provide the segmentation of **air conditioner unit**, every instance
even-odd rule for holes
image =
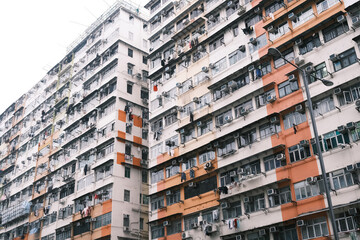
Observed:
[[[301,139],[300,144],[301,147],[305,147],[309,146],[309,141],[307,140],[302,140]]]
[[[346,124],[346,128],[350,130],[354,130],[356,127],[355,123],[353,122],[349,122]]]
[[[248,203],[251,202],[251,198],[249,197],[244,197],[244,201],[243,199],[244,203]]]
[[[273,124],[279,123],[279,121],[280,121],[278,116],[272,116],[270,119],[270,123]]]
[[[209,233],[213,233],[217,231],[217,229],[216,225],[213,225],[209,224],[205,226],[205,232],[209,234]]]
[[[238,12],[237,14],[240,16],[244,14],[246,11],[245,7],[244,7],[241,5],[239,5]]]
[[[294,74],[292,74],[288,76],[288,78],[290,82],[293,82],[297,81],[297,80]]]
[[[309,177],[307,178],[306,179],[307,183],[311,184],[315,184],[317,181],[317,177]]]
[[[201,102],[198,97],[194,97],[193,100],[193,102],[197,103],[197,104]]]
[[[340,88],[335,88],[334,90],[334,94],[337,95],[341,95],[342,93],[342,89]]]
[[[237,235],[236,238],[236,240],[244,240],[245,238],[241,235]]]
[[[124,225],[123,230],[123,231],[128,232],[130,232],[130,228],[129,227],[125,227]]]
[[[288,14],[288,18],[292,21],[296,21],[297,17],[293,12],[292,12]]]
[[[242,107],[240,110],[240,115],[243,116],[247,115],[249,113],[249,109],[247,108]]]
[[[299,45],[297,46],[302,45],[303,42],[301,38],[299,38],[295,40],[295,45]]]
[[[344,15],[341,15],[337,17],[337,22],[342,23],[346,21],[346,19]]]
[[[212,168],[213,167],[211,162],[207,162],[204,167],[205,170],[208,170]]]
[[[210,69],[214,69],[216,67],[215,64],[210,63],[209,66]]]
[[[268,101],[266,102],[272,103],[276,101],[276,96],[274,95],[267,95],[266,100]]]
[[[346,169],[348,172],[352,172],[356,170],[357,169],[353,166],[355,165],[348,165],[347,164]]]
[[[352,21],[353,22],[352,26],[355,28],[360,26],[360,17],[355,17],[357,18],[353,18]]]
[[[170,225],[169,221],[164,221],[163,224],[163,226],[170,226]]]
[[[304,57],[299,57],[301,56],[297,57],[296,57],[294,61],[294,63],[298,66],[303,65],[305,62],[303,58]]]
[[[278,194],[278,190],[276,189],[268,189],[267,191],[267,195],[270,196]]]
[[[254,9],[254,13],[260,13],[261,11],[260,7],[255,7]]]
[[[231,116],[225,116],[224,120],[226,121],[224,122],[230,123],[233,119],[233,117]]]
[[[257,39],[253,37],[251,38],[250,38],[249,42],[254,45],[257,45]]]
[[[237,172],[235,171],[230,171],[229,175],[231,176],[229,177],[233,177],[237,176]]]
[[[172,164],[173,166],[177,165],[177,160],[172,160]]]
[[[188,186],[191,187],[196,187],[196,183],[192,182],[190,182]]]
[[[185,107],[183,107],[179,106],[178,108],[177,106],[177,110],[180,112],[185,112],[186,111]]]
[[[239,132],[235,132],[233,135],[233,139],[234,137],[235,139],[239,138],[240,135]]]
[[[339,58],[337,54],[331,54],[329,58],[330,58],[331,62],[332,60],[333,62],[338,60]]]
[[[304,220],[297,220],[297,226],[300,227],[305,226],[305,224]]]
[[[277,31],[277,29],[272,25],[270,25],[267,29],[268,32],[272,33],[276,33]]]
[[[286,156],[285,158],[285,154],[281,153],[276,155],[276,160],[279,161],[285,160]]]
[[[360,169],[360,162],[356,162],[358,163],[354,164],[354,166],[356,169]]]
[[[248,65],[248,71],[250,72],[255,70],[255,66],[254,65],[250,65],[249,67]]]
[[[353,216],[356,215],[357,215],[358,211],[357,212],[357,208],[349,208],[348,210],[348,214]]]
[[[220,205],[222,209],[225,209],[230,207],[230,204],[227,202],[221,202],[221,205]]]
[[[313,66],[310,65],[306,67],[305,70],[306,73],[310,73],[314,72],[314,70]]]
[[[304,113],[305,111],[304,107],[300,104],[295,106],[295,111],[300,113]]]
[[[273,226],[274,227],[270,227],[269,230],[272,234],[273,233],[280,231],[279,230],[277,227]]]
[[[167,190],[166,192],[166,196],[172,195],[174,193],[170,190]]]
[[[192,223],[191,226],[192,229],[194,229],[198,228],[198,223]]]
[[[182,239],[188,239],[192,238],[190,234],[187,232],[183,232],[182,235]]]
[[[259,234],[259,236],[265,236],[266,234],[266,230],[264,229],[260,229]]]
[[[340,126],[338,126],[337,129],[340,133],[346,133],[347,131],[347,130],[346,126],[342,125]]]
[[[204,66],[203,68],[202,66],[202,72],[208,73],[207,72],[209,71],[208,67]]]

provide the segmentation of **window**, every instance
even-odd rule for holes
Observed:
[[[226,208],[222,210],[223,214],[223,219],[231,219],[239,217],[242,215],[241,206],[241,201],[237,201],[237,202],[230,203],[230,207]]]
[[[227,68],[227,60],[225,56],[224,58],[220,59],[220,60],[213,64],[212,71],[212,75],[215,75],[219,73]]]
[[[143,230],[144,228],[144,218],[140,218],[139,226],[140,230]]]
[[[195,137],[196,139],[195,134],[195,129],[193,128],[188,129],[184,130],[184,133],[181,133],[180,136],[181,144],[183,144],[194,139]]]
[[[142,170],[142,183],[147,183],[148,181],[148,175],[147,170]]]
[[[297,80],[296,81],[292,81],[288,80],[284,82],[283,82],[278,85],[279,97],[281,98],[290,94],[293,92],[297,91],[299,88]]]
[[[303,45],[302,43],[299,47],[300,53],[302,55],[312,51],[315,48],[321,46],[321,44],[320,39],[318,34],[315,34],[315,35],[303,40]]]
[[[336,190],[350,186],[352,186],[354,183],[352,174],[344,169],[340,169],[331,173],[331,177],[333,184],[335,190]]]
[[[124,201],[129,202],[130,202],[130,190],[126,190],[125,188],[124,193]]]
[[[182,111],[180,111],[180,117],[183,118],[190,115],[190,112],[193,112],[194,108],[194,106],[193,102],[190,102],[190,103],[184,106]]]
[[[267,197],[269,197],[269,206],[272,207],[284,204],[291,202],[291,191],[289,186],[285,187],[284,187],[277,190],[279,192],[273,195]]]
[[[129,57],[133,57],[133,50],[129,48],[128,51],[128,55]]]
[[[180,190],[178,190],[176,191],[170,195],[166,196],[166,200],[167,206],[173,205],[174,204],[180,202]]]
[[[182,83],[181,88],[179,88],[179,94],[183,94],[190,90],[190,88],[191,90],[193,86],[192,82],[192,79],[191,78],[187,80]]]
[[[314,114],[316,117],[320,115],[322,116],[322,115],[335,109],[334,101],[332,96],[328,96],[330,97],[327,97],[317,101],[313,104]]]
[[[288,148],[289,153],[290,157],[290,162],[293,163],[297,161],[302,160],[311,156],[310,150],[309,146],[302,146],[298,144],[299,145],[295,145]]]
[[[286,159],[277,159],[277,154],[269,156],[265,157],[264,156],[264,161],[265,171],[269,171],[286,165]]]
[[[357,100],[358,99],[360,99],[360,83],[353,85],[352,86],[345,89],[344,90],[343,88],[341,93],[337,95],[338,100],[341,106],[345,105],[346,104],[350,104]]]
[[[141,99],[149,99],[149,90],[147,89],[141,89],[140,95]]]
[[[161,225],[155,226],[151,226],[151,237],[152,239],[156,239],[159,238],[164,237],[165,234],[164,227],[161,223]]]
[[[216,176],[214,176],[196,183],[195,186],[189,187],[191,186],[185,186],[184,190],[185,194],[185,199],[188,199],[193,197],[198,196],[202,194],[207,192],[212,191],[217,188],[217,180]]]
[[[265,15],[268,16],[269,16],[270,13],[274,13],[275,12],[283,6],[284,2],[282,1],[278,1],[274,3],[273,3],[270,5],[266,7],[265,8]]]
[[[319,14],[324,11],[336,4],[340,2],[337,0],[324,0],[319,2],[318,2],[316,6],[318,14]]]
[[[269,32],[269,37],[271,41],[273,41],[284,35],[288,32],[290,31],[290,29],[287,21],[281,24],[276,27],[276,31],[273,33]]]
[[[123,214],[123,226],[125,227],[129,227],[130,225],[130,216],[127,214]]]
[[[161,169],[157,171],[153,171],[151,174],[151,183],[153,184],[158,182],[164,179],[164,171],[165,170]]]
[[[151,110],[154,110],[162,106],[163,105],[162,103],[162,99],[161,97],[159,98],[154,99],[156,100],[151,101]]]
[[[231,109],[215,117],[216,125],[218,127],[222,126],[232,120],[232,111]]]
[[[270,136],[282,131],[281,130],[280,123],[273,124],[267,123],[264,124],[259,127],[260,137],[260,139],[263,139]]]
[[[143,64],[146,64],[147,66],[147,56],[142,56],[142,60]]]
[[[352,217],[354,216],[348,216],[350,215],[346,212],[341,213],[335,214],[335,221],[338,232],[348,232],[356,229],[355,219]]]
[[[168,152],[169,155],[173,155],[173,152],[172,154],[171,150],[177,148],[179,146],[178,141],[178,135],[174,135],[174,136],[165,140],[165,143],[169,142],[168,143],[170,144],[165,144],[165,148],[166,152]]]
[[[325,43],[343,34],[349,30],[347,23],[336,23],[332,24],[328,27],[324,29],[323,30],[324,41]]]
[[[161,58],[159,57],[155,57],[157,58],[151,59],[150,68],[151,69],[152,69],[158,66],[158,64],[159,66],[161,62]]]
[[[276,98],[275,89],[270,89],[272,90],[269,90],[255,97],[256,107],[259,108],[263,106],[264,106],[270,102],[267,99],[268,96],[275,96]]]
[[[219,147],[217,149],[217,154],[219,157],[223,157],[233,153],[237,150],[236,147],[235,140],[233,139],[229,139],[231,140],[228,140],[219,144]]]
[[[156,158],[159,155],[163,153],[163,143],[160,143],[152,147],[151,148],[151,154],[152,158]]]
[[[245,57],[246,57],[246,51],[240,51],[238,48],[237,50],[229,54],[229,64],[230,66],[234,64]]]
[[[296,227],[295,225],[289,225],[285,226],[278,226],[279,231],[274,233],[273,232],[274,240],[298,240],[298,236],[297,232]]]
[[[238,142],[239,148],[247,146],[253,143],[257,140],[256,129],[254,128],[247,132],[243,133],[241,133],[240,137]]]
[[[306,181],[299,182],[294,184],[294,185],[296,200],[300,200],[312,197],[318,195],[319,195],[319,188],[317,183],[311,185],[305,180]]]
[[[262,20],[262,16],[257,14],[254,15],[246,19],[245,20],[245,25],[247,28],[254,25],[258,22]]]
[[[195,157],[190,157],[186,158],[187,160],[182,163],[182,171],[185,171],[195,166],[197,166],[197,158]]]
[[[172,221],[170,225],[166,226],[167,230],[167,235],[171,235],[176,233],[180,233],[182,230],[181,223],[181,219],[174,221]]]
[[[237,167],[226,172],[220,174],[220,184],[222,187],[228,185],[232,183],[240,181],[239,180],[239,175],[237,173]]]
[[[324,145],[325,151],[328,151],[338,147],[340,143],[341,144],[349,144],[350,142],[350,141],[348,133],[349,132],[341,133],[337,131],[333,131],[323,135]]]
[[[206,94],[198,98],[199,102],[195,103],[195,106],[197,110],[209,105],[211,101],[211,94],[209,93]]]
[[[325,62],[322,63],[314,67],[314,71],[310,76],[308,79],[309,84],[314,82],[318,79],[314,78],[316,77],[321,79],[324,78],[328,76],[328,73]]]
[[[194,84],[195,86],[203,82],[208,78],[208,74],[202,71],[200,72],[195,75],[194,76]]]
[[[163,208],[165,206],[164,203],[164,197],[162,196],[158,197],[152,197],[151,200],[151,209],[152,211]]]
[[[197,125],[197,136],[201,136],[207,133],[212,131],[213,125],[212,120],[207,120],[209,121],[202,123],[201,121],[201,125]]]
[[[351,130],[350,129],[350,134],[353,141],[355,142],[359,140],[360,140],[360,122],[356,122],[355,125],[355,129]]]
[[[295,28],[310,20],[310,19],[314,18],[314,13],[312,9],[312,7],[308,7],[308,8],[300,12],[296,13],[297,16],[294,22],[293,20],[292,23],[293,28]]]
[[[351,65],[356,63],[358,60],[354,48],[352,48],[338,55],[338,60],[333,62],[334,70],[337,71],[338,71],[347,67]]]
[[[236,37],[239,35],[239,26],[237,25],[232,27],[233,36]]]
[[[131,169],[130,168],[125,166],[125,175],[124,173],[125,177],[126,178],[130,178],[130,173]]]
[[[289,61],[292,61],[295,57],[294,52],[292,48],[291,48],[289,49],[288,49],[281,54]],[[282,66],[286,64],[285,60],[280,57],[274,57],[274,67],[277,68],[278,68]]]
[[[252,102],[252,100],[248,100],[248,101],[242,103],[234,108],[235,112],[235,117],[238,118],[245,115],[244,111],[246,111],[246,113],[248,113],[254,110]]]
[[[180,168],[177,164],[177,166],[170,166],[166,167],[166,178],[168,178],[177,174],[180,172]]]
[[[246,213],[250,213],[255,212],[261,210],[265,208],[265,202],[264,195],[263,193],[255,196],[252,196],[248,197],[248,201],[244,200],[244,205],[245,211]]]
[[[258,50],[266,45],[267,45],[267,41],[266,34],[262,34],[262,35],[256,38],[256,44],[249,44],[249,52],[252,53]]]
[[[208,22],[207,20],[208,28],[209,30],[216,26],[216,25],[220,23],[220,14],[218,13],[213,15],[212,14],[212,19],[209,18]]]
[[[209,43],[209,51],[211,52],[215,50],[222,45],[226,45],[224,43],[224,35],[221,35],[220,37],[213,41]]]
[[[306,121],[306,114],[304,113],[294,112],[292,112],[284,116],[283,117],[283,121],[285,130],[290,128],[294,126],[294,125],[298,125]]]
[[[306,226],[302,227],[301,226],[302,239],[307,240],[307,239],[311,239],[319,237],[327,236],[329,235],[328,230],[327,222],[325,217],[320,217],[315,219],[307,220]]]
[[[184,227],[185,231],[189,230],[191,229],[191,225],[195,223],[199,224],[198,223],[198,218],[199,214],[194,214],[196,215],[189,216],[185,216],[184,219]]]
[[[171,113],[173,114],[170,114],[166,116],[165,116],[164,120],[165,118],[165,126],[169,126],[172,125],[172,124],[177,122],[177,114]]]
[[[127,86],[127,93],[132,94],[133,88],[133,83],[129,83],[128,81]]]

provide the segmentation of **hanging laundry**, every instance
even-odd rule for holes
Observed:
[[[165,60],[163,58],[161,61],[161,66],[165,66]]]
[[[276,19],[274,17],[274,14],[273,13],[269,13],[269,15],[272,19],[272,20]]]
[[[127,114],[129,111],[129,106],[127,105],[125,105],[125,108],[124,110]]]
[[[190,169],[190,177],[191,179],[195,178],[195,171],[192,169]]]
[[[171,149],[170,152],[170,156],[174,156],[174,149]]]
[[[87,175],[88,170],[88,166],[89,165],[85,164],[84,169],[84,175]]]
[[[98,199],[99,197],[96,193],[94,196],[94,199]]]
[[[237,228],[237,219],[233,219],[233,224],[234,228]]]
[[[218,221],[219,219],[219,211],[220,210],[216,209],[212,211],[213,220]]]
[[[219,187],[219,189],[220,193],[227,194],[228,194],[228,187],[226,186],[222,186],[224,187]]]
[[[255,70],[256,74],[256,78],[261,78],[262,76],[262,74],[261,69],[258,68]]]
[[[158,89],[157,85],[154,85],[153,87],[153,91],[156,92],[158,91]]]
[[[194,116],[191,110],[190,113],[190,122],[193,122],[194,120]]]
[[[181,182],[186,181],[186,175],[183,171],[181,174]]]

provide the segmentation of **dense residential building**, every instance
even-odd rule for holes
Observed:
[[[147,172],[148,140],[148,98],[149,94],[147,76],[147,16],[136,5],[126,1],[118,1],[89,27],[83,35],[70,46],[65,57],[55,66],[30,90],[9,107],[0,117],[0,159],[1,196],[0,200],[1,220],[0,239],[56,240],[75,239],[148,239],[148,176]]]
[[[326,198],[331,197],[334,207],[336,226],[341,239],[360,239],[359,197],[360,151],[359,141],[360,135],[360,54],[359,47],[360,5],[358,1],[321,0],[317,1],[293,0],[180,0],[176,1],[160,0],[151,0],[145,6],[150,12],[149,78],[150,82],[150,142],[149,149],[150,201],[149,230],[151,239],[198,239],[261,240],[334,239]],[[303,82],[308,81],[320,137],[321,149],[316,149]],[[330,182],[331,194],[326,196],[317,155],[320,150],[323,154],[326,172]],[[299,70],[279,57],[268,55],[268,48],[277,48],[287,60],[304,70],[308,77],[304,78]],[[333,87],[325,86],[315,77],[333,81]]]

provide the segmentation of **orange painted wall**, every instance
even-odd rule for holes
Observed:
[[[118,113],[118,120],[123,121],[121,122],[126,122],[126,115],[125,111],[119,110]]]
[[[134,115],[133,116],[133,122],[134,126],[141,128],[142,128],[142,118],[138,116]]]

